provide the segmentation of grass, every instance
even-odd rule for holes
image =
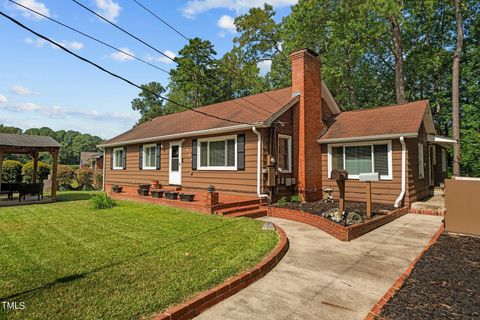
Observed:
[[[179,303],[198,292],[205,290],[254,265],[273,249],[278,242],[278,237],[274,231],[261,231],[262,222],[245,218],[235,219],[194,213],[183,210],[148,204],[120,201],[115,208],[96,211],[88,208],[89,192],[68,192],[59,194],[58,203],[4,208],[0,212],[0,301],[25,302],[25,310],[7,311],[0,305],[0,318],[17,319],[136,319],[149,316],[170,306]]]

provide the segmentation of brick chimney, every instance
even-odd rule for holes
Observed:
[[[292,66],[292,95],[300,95],[299,102],[294,110],[293,129],[293,133],[295,165],[294,171],[297,181],[298,192],[303,201],[312,201],[320,199],[322,195],[322,159],[320,146],[317,142],[319,135],[323,128],[322,120],[321,75],[321,65],[316,53],[308,49],[302,49],[294,52],[290,55]]]

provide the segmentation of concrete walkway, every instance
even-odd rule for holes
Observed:
[[[283,260],[265,277],[200,315],[195,319],[223,320],[228,319],[300,319],[304,320],[337,319],[363,319],[370,309],[385,293],[425,246],[440,226],[443,217],[408,214],[351,242],[341,242],[320,230],[305,224],[274,218],[264,218],[281,226],[285,230],[290,241],[290,248]]]

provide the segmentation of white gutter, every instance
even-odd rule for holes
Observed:
[[[110,143],[106,143],[96,146],[100,148],[111,147],[122,146],[134,144],[154,142],[161,140],[170,140],[192,136],[207,135],[212,134],[229,132],[236,131],[244,129],[249,129],[253,127],[265,127],[269,126],[262,123],[256,124],[244,124],[225,127],[193,131],[187,132],[154,137],[137,139]]]
[[[406,147],[403,135],[401,138],[400,136],[400,142],[402,146],[402,175],[401,188],[402,186],[401,192],[399,196],[396,200],[394,206],[394,207],[398,208],[405,195],[406,189]]]
[[[257,196],[261,198],[270,198],[270,196],[266,194],[262,194],[261,191],[261,185],[262,165],[262,142],[261,133],[257,131],[256,126],[252,127],[252,131],[256,134],[257,138]]]
[[[375,135],[367,136],[351,137],[341,138],[321,139],[321,138],[316,141],[320,144],[332,143],[343,142],[354,142],[358,141],[381,140],[390,139],[403,138],[401,137],[408,138],[416,137],[418,136],[418,132],[414,132],[410,133],[391,134]]]

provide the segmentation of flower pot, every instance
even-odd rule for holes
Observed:
[[[141,196],[148,196],[149,192],[149,189],[137,189],[138,195]]]
[[[118,186],[116,187],[112,187],[112,191],[115,193],[121,193],[123,188],[123,187]]]
[[[181,201],[190,202],[194,200],[195,195],[194,194],[190,194],[182,193],[180,195],[179,193],[180,199]]]
[[[162,198],[162,197],[164,193],[164,191],[162,190],[153,190],[155,191],[151,191],[151,196],[154,198]]]
[[[145,189],[149,190],[150,188],[150,184],[139,184],[138,187],[140,189]]]
[[[151,189],[158,189],[160,188],[159,181],[157,180],[152,180],[151,183]]]
[[[170,200],[174,200],[178,198],[178,194],[180,193],[177,192],[169,191],[164,193],[165,197],[166,198]]]

